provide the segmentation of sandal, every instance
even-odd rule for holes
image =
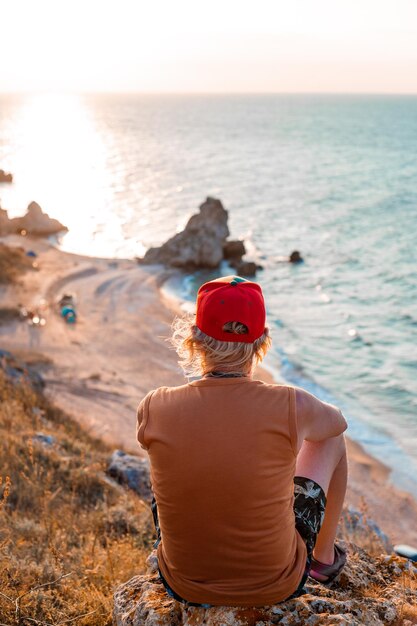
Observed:
[[[339,575],[346,563],[347,558],[345,550],[336,544],[334,546],[334,560],[333,564],[324,564],[312,557],[311,566],[309,576],[324,585],[328,585]],[[321,580],[313,575],[313,572],[321,576],[325,576],[326,580]]]

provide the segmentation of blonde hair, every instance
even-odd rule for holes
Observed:
[[[195,324],[195,317],[190,315],[185,317],[175,319],[172,326],[173,333],[170,341],[174,347],[179,357],[179,363],[186,376],[192,377],[199,376],[215,371],[239,374],[250,374],[257,363],[262,361],[271,345],[271,341],[267,327],[262,336],[252,343],[219,341],[203,333]],[[224,331],[236,334],[246,334],[248,331],[247,327],[239,322],[230,322],[224,326]]]

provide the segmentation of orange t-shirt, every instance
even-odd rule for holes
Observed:
[[[175,592],[188,601],[216,605],[263,606],[284,600],[296,590],[304,573],[306,558],[305,544],[296,530],[293,509],[293,482],[297,450],[297,432],[294,387],[269,384],[247,378],[205,378],[179,387],[163,387],[149,393],[138,408],[138,441],[149,453],[151,468],[151,481],[158,509],[162,540],[158,548],[158,559],[161,573]]]

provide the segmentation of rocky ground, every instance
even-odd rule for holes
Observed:
[[[136,577],[119,587],[115,594],[114,626],[267,626],[277,624],[288,626],[332,626],[336,625],[353,626],[410,626],[417,623],[417,568],[409,562],[394,555],[373,556],[352,543],[344,545],[348,549],[349,559],[344,570],[330,588],[324,586],[309,579],[306,588],[306,594],[296,599],[265,608],[244,608],[216,607],[208,609],[184,606],[168,596],[155,570],[155,556],[148,559],[148,574]]]

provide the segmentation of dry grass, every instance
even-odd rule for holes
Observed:
[[[378,556],[388,551],[382,539],[375,531],[375,526],[373,521],[368,518],[368,512],[365,500],[362,500],[361,506],[357,512],[353,512],[349,509],[345,508],[339,523],[338,532],[338,538],[354,544],[367,551],[367,553],[374,556]]]
[[[417,624],[417,604],[413,604],[405,600],[401,605],[399,612],[399,626],[403,626],[403,624]],[[405,595],[407,589],[410,589],[417,593],[417,578],[416,574],[413,575],[405,573],[403,576],[402,586],[403,588],[402,590]]]
[[[409,626],[413,624],[417,624],[417,606],[416,602],[417,578],[414,568],[404,568],[401,573],[396,572],[395,564],[393,567],[380,563],[380,572],[385,573],[385,583],[371,583],[370,585],[360,590],[356,590],[356,598],[362,598],[365,603],[370,599],[375,599],[379,600],[384,599],[394,600],[398,614],[398,618],[395,622],[395,626]],[[387,569],[391,571],[391,575],[387,576]],[[392,557],[395,562],[396,557]],[[389,579],[390,583],[386,584]]]
[[[402,626],[408,622],[408,626],[411,624],[413,625],[417,624],[417,607],[409,605],[410,606],[404,606],[402,609],[402,614],[399,622],[399,626]]]
[[[33,269],[33,260],[26,256],[26,254],[23,248],[10,247],[0,242],[0,283],[3,284],[14,283],[20,274],[30,269]]]
[[[139,498],[106,480],[104,471],[110,451],[102,443],[92,439],[64,414],[25,387],[15,387],[0,374],[0,456],[1,460],[0,509],[0,624],[14,625],[75,623],[79,626],[111,624],[112,594],[116,585],[143,571],[145,559],[153,538],[153,531],[149,509]],[[55,437],[55,444],[47,445],[32,439],[38,432]]]

